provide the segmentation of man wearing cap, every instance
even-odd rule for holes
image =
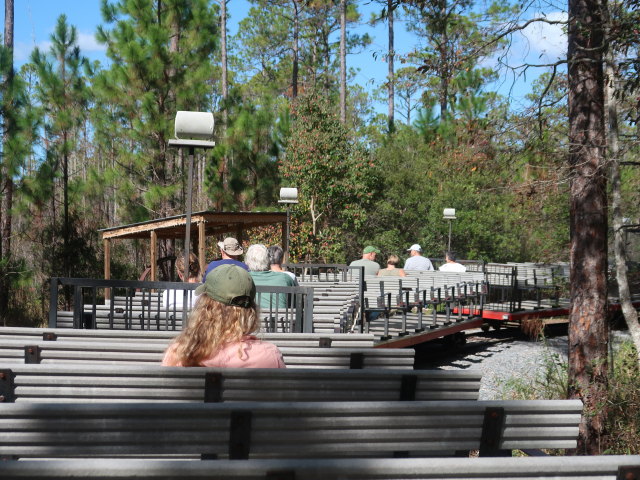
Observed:
[[[349,266],[355,266],[364,267],[364,271],[365,275],[376,275],[380,269],[380,265],[375,261],[376,254],[380,253],[380,250],[373,246],[366,246],[363,251],[363,254],[361,259],[351,262]]]
[[[246,264],[239,260],[239,258],[244,252],[243,248],[235,238],[231,237],[227,237],[221,242],[217,242],[221,252],[221,259],[210,262],[205,271],[203,278],[203,282],[205,281],[208,273],[220,265],[231,264],[238,266],[248,271],[249,269]]]
[[[434,270],[432,263],[429,259],[421,255],[422,249],[419,244],[414,244],[406,250],[409,252],[410,257],[405,261],[404,270],[421,270],[423,271]]]

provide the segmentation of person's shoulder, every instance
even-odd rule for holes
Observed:
[[[235,264],[240,267],[246,270],[247,271],[249,271],[249,268],[247,264],[243,262],[238,260],[234,260],[234,264]]]
[[[286,368],[281,351],[276,345],[270,342],[258,339],[254,337],[243,341],[250,342],[252,346],[251,348],[252,352],[252,359],[251,366],[254,368]]]

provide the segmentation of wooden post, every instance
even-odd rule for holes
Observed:
[[[150,267],[151,281],[157,281],[156,261],[157,259],[157,234],[153,229],[150,233]]]
[[[103,239],[104,257],[104,276],[105,280],[110,280],[110,246],[111,242],[110,239]],[[110,300],[110,289],[106,287],[105,292],[105,300]]]

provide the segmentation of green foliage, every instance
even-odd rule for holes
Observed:
[[[441,120],[446,119],[447,115],[455,115],[456,97],[460,95],[464,98],[468,92],[469,81],[461,82],[461,78],[470,75],[481,77],[483,82],[495,75],[491,69],[476,69],[480,59],[490,56],[500,45],[501,41],[495,41],[494,35],[499,26],[516,12],[518,7],[502,0],[498,0],[481,6],[472,0],[459,0],[446,3],[431,2],[420,0],[409,2],[405,8],[409,15],[408,28],[422,40],[410,54],[409,59],[424,75],[428,88],[423,94],[423,104],[428,105],[438,104]],[[462,107],[467,110],[479,107],[468,99]],[[476,104],[480,101],[480,97],[475,97]]]
[[[330,109],[325,97],[313,93],[299,98],[292,108],[293,126],[280,168],[284,185],[298,186],[300,203],[294,210],[296,216],[311,222],[310,237],[311,246],[306,255],[317,259],[320,255],[320,250],[324,248],[323,257],[330,261],[336,258],[337,253],[327,251],[327,247],[344,246],[344,238],[339,231],[358,230],[367,222],[367,208],[372,202],[376,180],[374,164],[364,149],[350,139],[349,133]]]
[[[608,433],[604,453],[609,454],[640,454],[640,377],[638,373],[638,355],[631,341],[624,341],[618,348],[612,363],[613,374],[609,379],[608,416],[606,429]]]
[[[503,393],[503,398],[508,399],[522,399],[526,400],[543,399],[566,399],[568,394],[568,376],[567,371],[568,367],[566,356],[560,354],[554,351],[549,347],[544,338],[538,340],[545,343],[545,350],[542,357],[539,369],[533,378],[526,378],[519,376],[506,379],[502,379]]]
[[[212,161],[207,168],[207,184],[210,197],[216,200],[218,208],[233,211],[244,211],[276,204],[279,181],[277,162],[280,147],[279,143],[281,131],[276,120],[277,107],[269,97],[264,97],[262,105],[254,105],[248,102],[228,105],[230,116],[225,138],[218,143],[212,154]],[[225,186],[222,176],[225,161],[227,183]]]
[[[133,188],[127,191],[128,196],[119,196],[119,201],[126,206],[131,201],[147,210],[146,219],[151,211],[155,215],[166,215],[183,210],[175,184],[182,184],[183,171],[177,167],[176,152],[167,150],[168,139],[172,137],[172,122],[177,110],[208,110],[213,55],[216,51],[218,36],[217,8],[205,0],[166,0],[160,3],[149,0],[125,0],[114,2],[102,1],[102,13],[107,26],[99,26],[97,34],[98,40],[106,45],[111,68],[98,72],[94,81],[96,97],[96,138],[100,141],[99,149],[119,166],[122,182],[131,182]]]
[[[640,376],[638,376],[638,357],[632,342],[627,339],[614,348],[612,366],[608,384],[607,405],[602,407],[607,409],[606,433],[602,441],[604,454],[640,454]],[[547,349],[543,356],[542,362],[539,370],[534,378],[515,377],[503,380],[503,398],[514,399],[566,399],[568,392],[568,365],[565,356]]]
[[[441,256],[448,245],[448,222],[442,219],[443,208],[455,208],[458,219],[452,222],[451,248],[463,258],[483,259],[489,261],[505,261],[520,258],[527,253],[521,251],[521,224],[523,212],[513,211],[514,196],[510,190],[501,186],[511,176],[511,167],[502,156],[497,154],[488,138],[489,131],[468,130],[466,125],[453,122],[458,139],[472,139],[467,144],[460,142],[456,145],[444,146],[442,140],[427,141],[410,128],[403,127],[376,151],[376,163],[384,180],[382,194],[369,211],[368,222],[370,226],[367,237],[382,248],[384,253],[404,254],[403,250],[413,243],[420,243],[428,256]]]

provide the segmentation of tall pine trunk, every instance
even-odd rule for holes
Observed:
[[[346,122],[346,7],[346,0],[340,0],[340,120],[344,125]]]
[[[616,278],[618,289],[618,296],[622,311],[637,352],[640,363],[640,324],[638,320],[638,314],[631,300],[631,294],[627,274],[627,257],[622,207],[622,190],[620,170],[620,155],[618,139],[619,135],[618,126],[618,117],[617,100],[615,94],[615,82],[617,77],[614,64],[613,53],[609,47],[607,51],[606,66],[606,93],[608,128],[607,132],[612,202],[613,245],[616,268]]]
[[[603,51],[603,15],[606,2],[597,0],[569,0],[568,61],[569,94],[568,99],[569,112],[570,222],[570,247],[571,305],[569,317],[569,397],[583,400],[584,408],[578,443],[578,454],[601,454],[599,440],[605,429],[608,364],[607,291],[607,204],[605,154]]]
[[[387,0],[387,11],[388,33],[388,115],[388,128],[390,133],[395,129],[394,122],[394,109],[395,101],[394,96],[395,94],[394,89],[395,85],[394,64],[395,53],[394,46],[394,11],[393,0]]]
[[[298,95],[299,55],[299,28],[300,30],[299,19],[300,14],[298,0],[293,0],[294,13],[293,28],[292,68],[292,99],[296,99]]]
[[[13,194],[14,189],[12,168],[11,166],[12,160],[7,154],[8,150],[7,146],[10,138],[15,132],[15,123],[13,117],[13,110],[10,105],[6,105],[8,114],[5,118],[3,137],[3,157],[0,163],[0,178],[2,193],[0,200],[0,315],[5,326],[8,310],[11,285],[8,276],[8,271],[11,252],[12,220]],[[14,0],[5,0],[4,44],[10,55],[10,65],[4,81],[4,93],[12,102],[14,73],[13,65],[14,27]]]
[[[221,10],[220,40],[221,44],[221,90],[223,102],[221,138],[225,139],[228,126],[228,76],[227,45],[227,0],[220,0]],[[223,199],[226,193],[228,185],[228,158],[226,154],[222,157],[218,170],[218,176],[221,183],[223,192],[219,197],[216,207],[217,211],[221,211],[223,206]]]

